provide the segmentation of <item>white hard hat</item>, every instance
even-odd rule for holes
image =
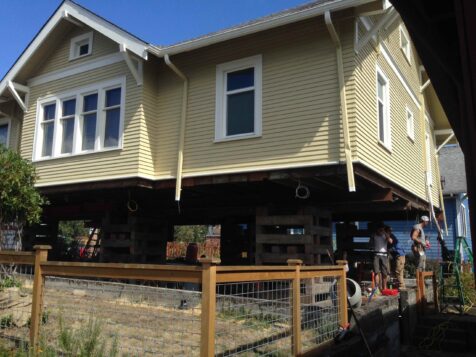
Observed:
[[[421,221],[425,221],[426,222],[430,221],[429,217],[425,215],[423,216],[421,216]]]

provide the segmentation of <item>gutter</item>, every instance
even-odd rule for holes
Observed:
[[[330,11],[326,11],[324,15],[326,25],[330,35],[336,47],[337,68],[339,85],[340,97],[342,116],[342,123],[344,138],[345,162],[347,171],[348,185],[349,192],[355,192],[356,190],[352,156],[352,151],[350,143],[350,138],[348,122],[348,118],[346,98],[346,89],[344,77],[344,73],[342,49],[341,43],[332,21]]]
[[[164,54],[164,60],[167,66],[171,68],[183,81],[182,106],[180,123],[180,127],[178,147],[177,159],[176,178],[176,182],[175,199],[178,203],[181,197],[183,164],[185,133],[187,111],[188,95],[188,79],[171,61],[168,54]]]

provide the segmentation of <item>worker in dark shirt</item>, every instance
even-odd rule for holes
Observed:
[[[391,227],[387,226],[385,228],[385,232],[391,239],[392,243],[389,244],[389,253],[395,261],[395,276],[397,277],[399,284],[399,289],[405,289],[404,273],[405,261],[405,252],[403,248],[399,243],[398,239],[393,233]]]

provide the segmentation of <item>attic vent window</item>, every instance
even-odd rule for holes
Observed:
[[[72,60],[90,55],[92,51],[93,31],[85,34],[77,36],[71,39],[70,51],[70,55],[69,59]]]

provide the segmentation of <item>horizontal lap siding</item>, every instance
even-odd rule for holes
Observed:
[[[143,90],[143,106],[144,114],[141,118],[140,139],[139,168],[139,173],[146,176],[151,177],[155,177],[155,165],[158,152],[157,146],[158,142],[157,138],[158,126],[157,104],[158,82],[158,63],[159,61],[151,56],[150,60],[144,63],[143,75],[144,79]]]
[[[338,161],[343,148],[340,124],[340,110],[335,49],[323,22],[320,18],[217,45],[185,55],[177,55],[171,60],[188,76],[190,85],[184,156],[184,176],[205,173],[219,173],[223,171],[241,171],[258,166],[262,168],[283,165],[304,165]],[[262,53],[263,68],[262,119],[262,137],[242,140],[214,143],[215,125],[215,65]],[[156,171],[159,176],[175,175],[176,166],[178,132],[181,106],[182,82],[163,65],[159,70],[158,109],[159,116]]]
[[[357,54],[357,88],[356,93],[357,99],[357,127],[358,159],[407,190],[426,200],[424,168],[425,162],[423,150],[425,143],[422,133],[422,121],[420,117],[420,111],[384,57],[369,43]],[[391,136],[392,147],[391,153],[378,142],[378,128],[376,94],[376,67],[377,63],[389,81]],[[389,51],[401,70],[415,95],[419,96],[418,73],[418,65],[409,66],[399,48],[399,37],[397,25],[391,27],[390,39],[382,38],[383,42],[389,47]],[[414,113],[415,138],[414,142],[407,137],[406,106]],[[438,205],[436,185],[433,191],[434,204]],[[434,169],[434,178],[436,183],[436,173]],[[405,65],[410,68],[403,69]],[[398,50],[394,50],[396,45]]]
[[[64,182],[75,182],[83,180],[99,180],[116,176],[138,175],[138,162],[140,143],[141,120],[143,116],[142,101],[142,88],[138,87],[134,79],[131,75],[125,63],[121,62],[95,70],[36,86],[31,87],[29,110],[24,116],[23,132],[21,144],[21,153],[23,157],[31,160],[32,156],[38,98],[53,94],[57,94],[120,76],[127,75],[126,86],[126,100],[124,124],[123,149],[111,151],[48,160],[35,163],[39,176],[38,185],[57,184]]]
[[[93,30],[93,43],[91,55],[80,58],[70,61],[69,58],[71,39],[79,35],[90,32],[90,30],[79,29],[75,29],[66,33],[64,38],[58,45],[54,51],[52,51],[47,60],[40,67],[35,76],[66,68],[70,66],[79,64],[119,51],[119,45],[101,34]]]

